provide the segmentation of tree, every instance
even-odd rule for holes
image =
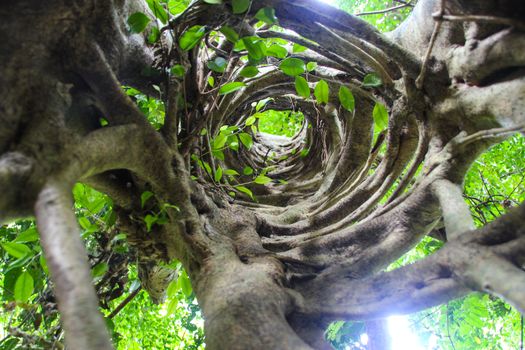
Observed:
[[[137,257],[142,285],[153,298],[161,299],[174,275],[167,265],[175,259],[183,263],[203,312],[207,346],[211,349],[302,349],[326,347],[322,334],[331,320],[373,320],[393,312],[406,313],[434,306],[476,290],[499,296],[525,312],[524,236],[525,206],[516,207],[492,223],[477,230],[460,191],[464,175],[478,155],[492,145],[524,128],[525,100],[523,21],[525,5],[518,1],[420,0],[409,18],[396,30],[384,35],[359,18],[313,0],[196,1],[175,17],[177,1],[22,1],[0,4],[4,42],[1,52],[0,159],[0,221],[35,215],[69,347],[73,349],[112,349],[91,280],[90,268],[70,196],[75,182],[82,182],[108,195],[114,203],[108,219],[114,221],[118,231],[124,232]],[[257,122],[267,110],[300,112],[305,117],[300,130],[291,140],[258,133]],[[382,270],[429,234],[446,242],[436,253],[416,263],[391,271]],[[163,100],[165,110],[149,101],[135,89]],[[146,119],[143,109],[159,108],[157,119]]]

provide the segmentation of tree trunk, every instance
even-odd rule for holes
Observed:
[[[183,13],[162,26],[157,42],[148,43],[159,22],[151,21],[143,33],[132,33],[127,20],[137,10],[155,19],[143,0],[109,0],[47,1],[24,0],[1,4],[0,96],[0,222],[35,214],[51,272],[68,346],[72,349],[111,349],[98,307],[89,269],[69,200],[70,189],[79,180],[112,196],[118,224],[146,267],[180,260],[189,274],[205,320],[206,345],[210,349],[328,349],[322,331],[334,320],[372,320],[396,313],[409,313],[440,304],[475,290],[501,296],[524,312],[525,206],[520,206],[488,226],[475,230],[459,190],[468,167],[483,150],[525,126],[525,43],[523,34],[525,6],[521,1],[420,0],[409,19],[394,32],[384,35],[362,20],[314,0],[254,0],[244,15],[233,14],[230,0],[219,4],[197,0]],[[316,60],[318,67],[305,74],[317,95],[326,82],[329,103],[304,99],[295,89],[295,79],[283,73],[284,60],[265,56],[261,74],[247,80],[236,74],[246,65],[227,40],[205,41],[190,50],[181,49],[179,40],[192,25],[206,25],[202,31],[218,30],[226,23],[239,33],[252,63],[261,36],[295,41],[309,50],[290,54],[307,62]],[[301,109],[306,121],[298,135],[286,142],[244,130],[254,102],[272,96],[269,106],[281,110]],[[382,271],[431,232],[443,217],[448,241],[442,250],[412,265],[387,272]],[[157,131],[121,87],[127,84],[162,98],[165,105],[164,123]],[[272,7],[284,31],[251,27],[253,15]],[[389,349],[383,321],[367,321],[371,349]],[[225,142],[213,151],[224,125],[237,126],[236,133],[251,136],[237,141],[237,153],[227,149]],[[155,274],[142,274],[144,288],[160,298],[173,275],[164,273],[154,284]],[[207,84],[212,74],[218,84],[243,80],[243,88],[226,95]],[[374,116],[380,103],[386,107],[388,127],[374,137]],[[206,61],[226,52],[229,62],[223,73],[210,73]],[[165,213],[168,223],[148,227],[143,219],[148,211]],[[350,87],[356,108],[342,102],[340,86]],[[232,169],[244,180],[225,182],[222,170]],[[171,68],[178,63],[185,67],[184,79],[178,79]],[[156,193],[145,209],[140,197],[145,191]],[[241,175],[247,165],[256,170],[254,175]],[[364,84],[371,74],[375,82]],[[263,171],[271,160],[274,167]]]

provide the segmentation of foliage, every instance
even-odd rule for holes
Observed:
[[[46,262],[42,254],[37,231],[33,220],[21,220],[0,228],[0,256],[2,268],[0,272],[1,298],[5,312],[0,315],[0,349],[40,349],[60,346],[63,335],[59,324],[56,304],[50,287]],[[156,306],[144,291],[140,291],[121,311],[107,321],[118,349],[164,348],[169,349],[203,349],[202,319],[187,276],[179,263],[173,261],[172,265],[179,275],[169,289],[166,302]],[[101,302],[102,310],[107,317],[131,294],[140,287],[134,253],[127,244],[125,232],[114,231],[115,217],[110,198],[83,184],[77,184],[73,190],[77,218],[82,229],[82,236],[89,253],[93,277]],[[142,198],[142,206],[146,205],[150,196],[146,194]],[[158,216],[156,224],[162,224]],[[145,214],[144,221],[149,214]]]
[[[141,291],[115,316],[110,319],[111,312],[139,288],[136,255],[128,243],[126,233],[116,230],[113,204],[110,198],[83,184],[77,184],[73,191],[76,213],[90,258],[94,282],[101,297],[101,305],[119,349],[165,348],[170,349],[200,349],[204,348],[203,324],[197,303],[187,276],[178,262],[171,262],[170,266],[179,274],[168,289],[166,303],[154,305],[145,292]],[[44,348],[62,340],[54,298],[50,289],[46,263],[39,244],[39,237],[33,220],[22,220],[0,228],[0,245],[2,301],[5,312],[0,318],[0,322],[7,331],[0,341],[1,349]],[[177,40],[181,50],[188,51],[201,44],[207,35],[217,42],[227,40],[234,44],[231,54],[240,54],[249,65],[243,67],[233,81],[222,79],[228,68],[228,58],[217,56],[207,62],[210,96],[227,95],[249,87],[250,80],[271,65],[286,74],[300,96],[311,101],[312,89],[317,108],[334,101],[334,95],[342,107],[352,113],[356,104],[350,87],[342,86],[333,94],[330,83],[313,75],[318,64],[292,56],[305,50],[303,46],[276,38],[240,37],[234,28],[224,26],[217,32],[210,33],[207,26],[188,27]],[[266,108],[267,99],[254,102],[252,110],[240,124],[230,125],[225,122],[216,129],[206,125],[199,130],[203,148],[191,156],[193,163],[192,178],[197,181],[208,177],[213,184],[233,197],[245,195],[252,200],[258,200],[254,193],[261,187],[281,184],[286,182],[271,175],[272,164],[284,159],[273,159],[269,153],[260,167],[249,164],[226,168],[221,165],[227,152],[251,151],[255,140],[262,133],[292,138],[306,125],[302,110],[282,110]],[[440,349],[494,349],[517,348],[521,316],[508,305],[495,298],[475,294],[411,316],[415,331],[427,340],[434,334]],[[474,164],[465,180],[465,195],[477,224],[481,226],[501,215],[509,208],[525,200],[525,138],[516,136],[494,147]],[[157,130],[165,124],[165,98],[157,85],[158,95],[152,96],[130,87],[124,89]],[[336,348],[359,347],[359,337],[365,330],[363,323],[340,322],[331,325],[326,336]],[[148,232],[156,225],[162,225],[168,221],[166,210],[178,208],[169,202],[152,209],[147,201],[155,195],[151,191],[141,195],[142,221]],[[178,15],[188,6],[188,1],[162,0],[148,0],[148,6],[161,24],[166,24],[170,15]],[[433,253],[443,245],[440,241],[427,237],[412,250],[388,268],[392,269],[411,263]],[[365,15],[365,19],[382,31],[393,30],[409,14],[410,6],[385,14]],[[351,2],[339,0],[337,5],[351,13],[374,11],[399,5],[396,1],[359,0]],[[388,109],[377,101],[373,111],[375,138],[388,127]],[[142,33],[150,24],[150,18],[139,12],[131,15],[127,22],[132,33]],[[255,16],[261,26],[279,23],[272,8],[263,8]],[[361,86],[372,89],[383,86],[380,77],[372,72],[364,76]],[[251,3],[247,0],[233,0],[233,14],[245,14]],[[186,73],[184,65],[178,63],[167,70],[172,77],[183,79]],[[308,156],[307,148],[301,150],[301,156]],[[181,96],[180,106],[187,105]],[[222,1],[208,0],[211,5]]]
[[[272,109],[259,113],[258,118],[259,119],[258,124],[259,131],[270,134],[291,137],[295,136],[303,126],[304,116],[301,112],[287,111],[277,111]]]
[[[517,135],[504,142],[494,146],[491,151],[484,154],[475,162],[466,177],[465,182],[465,197],[470,206],[472,214],[477,225],[481,226],[491,221],[500,216],[509,208],[525,201],[525,138],[521,136]]]
[[[200,312],[195,297],[190,293],[188,297],[184,292],[180,282],[182,278],[175,281],[172,295],[162,305],[153,304],[146,292],[141,292],[118,314],[112,319],[113,329],[113,337],[118,345],[117,349],[127,350],[136,349],[188,349],[195,350],[204,348],[203,327],[203,322],[200,316]],[[129,279],[136,282],[137,276],[136,269],[131,268],[129,272]],[[114,308],[125,299],[126,294],[113,301]]]
[[[339,8],[352,14],[358,14],[372,12],[396,7],[401,5],[400,2],[393,0],[356,0],[352,1],[344,0],[337,0],[336,3]],[[363,16],[365,20],[373,25],[381,31],[386,32],[394,30],[411,12],[411,5],[391,12],[367,15]],[[414,6],[418,1],[405,1]]]

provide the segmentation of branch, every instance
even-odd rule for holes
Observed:
[[[339,279],[332,279],[330,283],[303,283],[297,287],[305,299],[300,308],[300,312],[310,317],[327,317],[333,319],[367,319],[381,317],[394,313],[411,313],[465,295],[470,289],[486,292],[500,296],[514,305],[522,312],[525,308],[525,273],[519,266],[525,262],[525,204],[483,228],[461,233],[456,240],[448,243],[436,253],[414,264],[359,280],[356,275],[347,270],[339,275]]]
[[[142,285],[137,288],[131,293],[107,316],[108,319],[112,319],[114,317],[130,302],[135,298],[142,289]]]
[[[185,89],[185,86],[178,81],[173,77],[169,80],[167,95],[168,93],[167,105],[164,124],[161,131],[167,143],[171,149],[176,150],[178,141],[179,121],[179,112],[178,101],[182,89]]]
[[[521,205],[488,225],[459,238],[454,244],[458,246],[457,253],[452,256],[452,265],[455,272],[462,281],[472,289],[500,296],[513,305],[521,312],[525,313],[525,271],[521,268],[525,263],[525,205]]]
[[[437,180],[433,185],[433,190],[439,200],[443,215],[447,238],[449,240],[456,238],[458,234],[475,228],[473,220],[468,207],[463,199],[461,187],[447,180],[442,180]]]
[[[393,83],[392,76],[395,76],[395,71],[384,66],[379,60],[384,56],[380,50],[374,50],[375,48],[365,42],[357,40],[352,40],[351,36],[345,38],[329,28],[321,24],[315,24],[314,27],[317,31],[318,36],[322,39],[322,35],[326,36],[326,40],[322,40],[323,44],[335,52],[337,52],[349,61],[355,61],[360,62],[360,66],[368,65],[377,73],[381,76],[383,82],[388,86]],[[351,57],[344,57],[346,55]]]
[[[115,169],[129,169],[159,188],[169,188],[173,179],[173,172],[171,168],[171,153],[167,145],[158,133],[133,124],[101,128],[87,135],[72,152],[73,156],[73,163],[67,168],[65,177],[74,181]]]
[[[495,254],[488,249],[475,249],[468,257],[468,264],[462,263],[461,266],[467,265],[463,268],[457,268],[456,271],[461,271],[460,277],[470,288],[495,295],[502,298],[514,306],[520,313],[525,313],[525,271],[512,263],[507,259]],[[525,254],[524,245],[525,241],[521,240],[521,249],[518,249],[518,254]]]
[[[102,315],[98,312],[98,299],[92,284],[91,272],[86,253],[72,208],[72,204],[70,188],[59,180],[53,180],[48,182],[40,193],[35,205],[35,212],[42,245],[52,278],[64,329],[66,333],[66,341],[69,348],[90,350],[113,349]]]
[[[389,272],[384,272],[378,275],[364,279],[356,279],[351,276],[346,276],[331,284],[315,289],[301,291],[305,299],[299,312],[309,317],[325,317],[334,320],[346,319],[361,320],[380,318],[395,314],[407,314],[441,304],[447,301],[467,294],[469,290],[452,277],[450,271],[442,266],[435,255],[420,262]]]

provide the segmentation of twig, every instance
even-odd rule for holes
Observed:
[[[227,52],[218,47],[217,47],[210,43],[209,39],[209,35],[208,33],[205,37],[205,43],[208,48],[210,48],[215,51],[223,55],[228,56],[230,53]]]
[[[407,7],[411,6],[411,1],[407,2],[397,6],[396,6],[388,8],[381,10],[365,12],[355,14],[355,16],[362,16],[371,15],[382,14],[394,11]]]
[[[489,197],[489,203],[491,202],[494,204],[499,203],[499,202],[495,200],[487,184],[487,182],[483,175],[482,171],[480,170],[478,170],[482,183],[482,185],[487,193]],[[502,214],[497,205],[494,205],[494,206],[498,212],[499,215],[498,216]],[[487,204],[487,208],[491,214],[495,217],[497,217],[490,209]]]
[[[513,127],[503,128],[497,128],[482,130],[462,138],[459,142],[461,145],[465,146],[474,142],[482,140],[487,139],[498,137],[508,136],[518,132],[523,132],[525,129],[525,124],[519,124]]]
[[[481,22],[493,24],[498,24],[512,26],[520,30],[525,31],[525,22],[524,22],[509,18],[492,16],[478,15],[444,15],[440,16],[441,21],[460,22]]]
[[[414,5],[410,3],[413,1],[411,0],[407,2],[403,0],[394,0],[395,2],[403,4],[406,4],[407,6],[414,7]]]
[[[525,173],[524,171],[520,181],[513,189],[510,193],[509,195],[508,193],[507,199],[510,199],[511,197],[519,186],[524,182],[525,178]]]
[[[449,305],[447,302],[446,309],[446,320],[447,332],[447,336],[451,344],[453,350],[456,350],[454,343],[450,334],[449,313]]]
[[[142,286],[140,286],[132,292],[107,316],[108,319],[112,319],[115,316],[131,301],[135,298],[142,289]]]
[[[422,63],[420,72],[415,82],[417,88],[420,89],[423,87],[424,81],[426,74],[428,62],[434,45],[441,27],[443,21],[442,19],[444,12],[445,4],[445,0],[441,0],[440,3],[438,12],[435,14],[433,14],[435,21],[434,27],[430,41]]]

